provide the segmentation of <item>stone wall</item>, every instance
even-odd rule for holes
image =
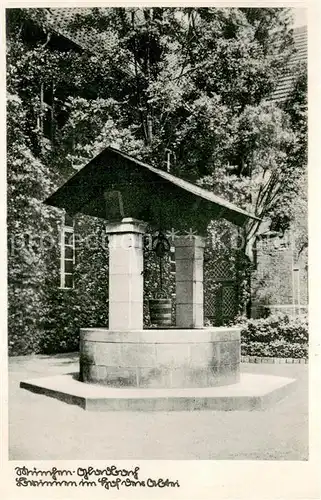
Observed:
[[[200,387],[211,387],[231,384],[239,381],[240,375],[240,328],[221,328],[181,329],[161,329],[137,330],[129,332],[90,328],[80,329],[80,380],[86,383],[93,383],[115,387],[173,388]]]

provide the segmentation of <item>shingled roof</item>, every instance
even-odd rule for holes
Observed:
[[[102,36],[96,29],[87,27],[85,28],[70,29],[70,25],[76,21],[78,15],[90,14],[92,12],[92,8],[47,8],[46,11],[46,16],[47,26],[57,33],[72,41],[79,47],[85,50],[93,51],[101,49]],[[108,38],[104,32],[103,36],[105,44],[108,43]]]
[[[307,39],[307,26],[301,26],[293,30],[293,35],[295,47],[295,51],[289,61],[288,66],[284,69],[284,73],[280,77],[276,87],[269,100],[279,103],[286,101],[292,90],[296,79],[297,71],[301,64],[307,63],[308,48]]]
[[[67,39],[80,49],[93,53],[101,52],[103,50],[112,50],[118,42],[112,33],[104,32],[103,33],[94,28],[87,25],[83,27],[80,26],[75,29],[72,24],[77,22],[77,16],[92,13],[93,8],[46,8],[46,19],[47,29],[51,30],[57,34]],[[123,74],[133,77],[135,76],[135,69],[134,62],[127,61],[127,64],[119,68],[119,61],[111,59],[111,63]]]

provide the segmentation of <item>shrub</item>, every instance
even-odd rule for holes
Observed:
[[[297,358],[308,357],[308,321],[306,316],[290,318],[284,314],[277,316],[271,316],[267,318],[254,320],[244,320],[240,323],[241,329],[241,355],[266,357]]]
[[[308,321],[306,316],[302,316],[290,318],[286,315],[280,315],[276,316],[271,316],[266,318],[245,320],[241,325],[241,330],[242,340],[249,342],[270,342],[282,339],[292,343],[304,343],[308,342]]]
[[[270,344],[262,342],[254,342],[249,344],[241,341],[241,354],[244,356],[273,357],[286,358],[308,358],[308,344],[293,343],[287,342],[284,340],[278,340],[270,343]]]

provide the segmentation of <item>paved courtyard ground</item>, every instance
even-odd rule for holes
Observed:
[[[35,394],[19,388],[19,381],[48,375],[78,371],[78,354],[53,356],[32,356],[9,358],[9,460],[78,460],[138,459],[181,460],[197,459],[216,460],[308,460],[308,365],[296,364],[241,364],[242,372],[272,374],[298,379],[287,396],[272,407],[263,411],[239,411],[227,412],[221,411],[167,412],[90,412],[45,396]]]

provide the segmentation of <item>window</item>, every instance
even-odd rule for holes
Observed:
[[[170,273],[173,278],[176,279],[176,267],[175,252],[175,248],[173,245],[170,249],[169,257],[170,265]],[[175,298],[176,294],[174,288],[174,292],[172,293],[172,297]]]
[[[72,289],[74,285],[73,274],[74,270],[75,258],[75,247],[74,226],[74,222],[72,218],[68,214],[64,214],[62,225],[61,234],[61,249],[60,272],[60,287],[64,289]]]
[[[36,122],[44,137],[48,139],[52,142],[54,139],[56,131],[64,126],[68,119],[70,111],[69,106],[66,100],[68,96],[68,91],[70,94],[70,89],[61,87],[58,87],[53,81],[50,83],[41,83],[40,88],[40,103],[41,111]]]
[[[49,85],[47,84],[41,83],[40,92],[40,96],[41,112],[38,118],[38,127],[46,138],[53,141],[54,129],[54,85],[53,83]]]
[[[171,247],[170,250],[170,270],[171,274],[175,275],[176,271],[176,267],[175,252],[175,247]]]

